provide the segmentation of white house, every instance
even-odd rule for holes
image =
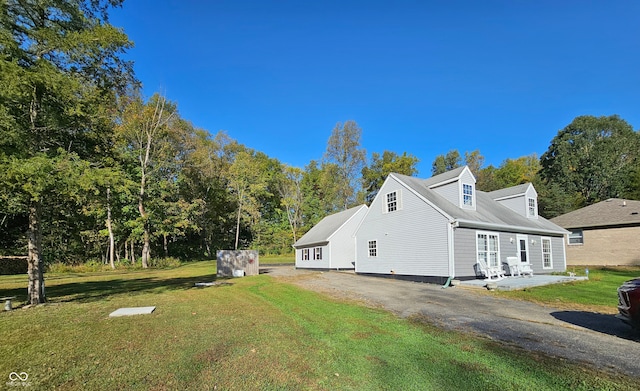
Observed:
[[[493,267],[501,267],[507,263],[507,257],[517,257],[522,266],[528,266],[536,273],[546,273],[566,271],[565,249],[563,236],[567,231],[538,215],[537,194],[531,183],[489,193],[475,190],[475,177],[466,166],[424,180],[399,174],[390,174],[373,201],[356,231],[356,272],[362,274],[393,275],[397,278],[405,278],[424,281],[443,282],[450,278],[469,279],[478,277],[479,268],[483,263]]]
[[[355,231],[368,209],[366,205],[356,207],[325,217],[295,243],[295,268],[322,269],[354,269],[355,259]]]

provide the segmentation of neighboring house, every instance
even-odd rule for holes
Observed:
[[[568,213],[551,219],[551,221],[568,230],[567,261],[568,265],[640,265],[640,201],[613,198]]]
[[[355,257],[355,241],[354,234],[357,227],[368,209],[366,205],[362,205],[325,217],[312,228],[294,244],[296,268],[320,269],[354,269]]]
[[[521,263],[530,265],[535,273],[563,272],[566,268],[564,238],[567,231],[538,215],[537,194],[531,183],[489,193],[476,190],[474,177],[468,167],[464,166],[426,180],[394,173],[390,174],[370,206],[356,233],[356,272],[364,274],[380,274],[422,281],[444,282],[448,278],[472,279],[477,277],[481,261],[492,266],[504,266],[507,262],[507,257],[517,256]]]

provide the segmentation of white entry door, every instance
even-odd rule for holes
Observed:
[[[527,242],[528,238],[527,235],[517,235],[517,249],[518,253],[517,255],[521,263],[529,263],[528,250],[528,246]]]

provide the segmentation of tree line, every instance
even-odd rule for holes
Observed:
[[[539,197],[540,216],[550,218],[611,198],[640,199],[640,133],[623,119],[616,115],[598,117],[587,115],[577,117],[553,138],[547,151],[539,159],[535,154],[514,159],[508,158],[498,167],[491,165],[484,167],[484,158],[479,151],[465,152],[463,158],[457,149],[435,157],[432,167],[432,174],[438,174],[465,164],[469,166],[477,181],[476,186],[478,190],[491,191],[530,182],[536,187]]]
[[[239,143],[223,131],[214,134],[196,127],[180,115],[177,104],[161,94],[143,98],[133,65],[122,57],[132,44],[124,32],[108,24],[108,10],[123,3],[118,0],[53,0],[49,2],[2,2],[0,15],[0,255],[28,254],[30,301],[35,304],[44,301],[43,271],[48,262],[78,263],[93,259],[115,266],[119,263],[153,266],[162,256],[186,259],[211,258],[218,249],[251,247],[271,254],[290,253],[292,244],[324,216],[373,199],[389,172],[417,175],[418,158],[406,152],[381,151],[368,156],[361,143],[362,130],[355,121],[338,122],[330,133],[325,154],[302,168],[290,166]],[[535,155],[506,160],[498,167],[486,166],[479,151],[465,152],[463,157],[455,150],[434,158],[433,175],[464,164],[470,166],[478,181],[478,189],[486,191],[532,181],[540,194],[541,215],[549,217],[613,196],[640,198],[639,135],[620,117],[584,117],[577,118],[557,135],[539,160]]]

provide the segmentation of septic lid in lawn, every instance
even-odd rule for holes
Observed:
[[[132,315],[151,314],[155,310],[155,306],[151,306],[149,307],[138,307],[122,308],[118,309],[110,314],[109,317],[129,316]]]

